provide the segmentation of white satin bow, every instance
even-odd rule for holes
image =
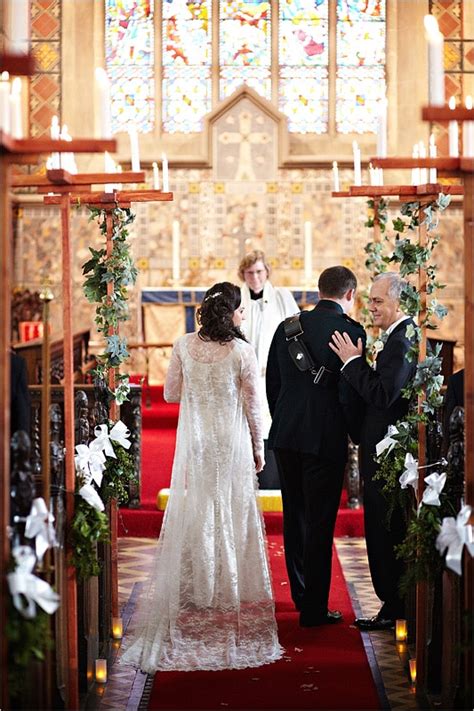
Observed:
[[[402,489],[407,488],[410,484],[416,491],[418,480],[418,461],[413,457],[411,453],[407,453],[405,457],[405,461],[404,463],[405,469],[399,479],[400,484]]]
[[[386,455],[388,455],[393,448],[398,442],[398,441],[391,436],[398,434],[398,429],[393,425],[389,425],[387,432],[385,436],[382,440],[377,443],[376,448],[376,455],[379,456],[387,449]]]
[[[94,487],[91,483],[85,483],[79,490],[79,494],[87,503],[98,511],[103,511],[105,507],[103,502],[98,493]]]
[[[472,510],[470,506],[464,505],[458,514],[456,519],[453,517],[445,517],[442,522],[441,532],[437,535],[436,547],[442,556],[447,548],[446,561],[446,566],[458,575],[462,575],[462,551],[465,544],[471,556],[474,556],[474,546],[472,540],[472,527],[468,523]]]
[[[428,486],[424,491],[421,504],[440,506],[440,501],[439,496],[443,489],[446,481],[446,473],[439,474],[434,472],[423,480]]]
[[[52,513],[48,512],[44,498],[35,498],[32,503],[30,513],[26,519],[25,530],[25,536],[31,539],[35,538],[35,548],[38,561],[41,562],[45,553],[48,548],[57,546],[58,544],[54,527],[54,517]]]
[[[77,454],[75,457],[76,472],[78,469],[86,478],[89,483],[92,478],[100,488],[102,482],[103,474],[106,459],[102,451],[93,449],[87,445],[81,444],[75,447]]]
[[[15,608],[27,619],[33,619],[36,615],[36,604],[49,614],[53,614],[59,606],[60,597],[47,582],[32,573],[36,562],[36,558],[32,549],[28,546],[17,546],[11,551],[17,565],[16,569],[7,575],[8,584]]]
[[[132,445],[128,438],[130,436],[130,432],[124,423],[120,420],[118,420],[109,432],[106,424],[99,425],[95,428],[94,433],[96,435],[96,439],[91,442],[90,447],[93,451],[104,451],[106,456],[117,458],[116,457],[112,444],[113,440],[126,449],[127,449]]]

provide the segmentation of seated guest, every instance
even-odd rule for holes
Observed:
[[[10,431],[12,436],[17,430],[23,430],[30,434],[30,419],[31,405],[28,384],[27,372],[25,360],[20,356],[12,352],[10,353],[11,366],[11,424]]]
[[[267,443],[271,422],[271,418],[266,396],[265,379],[268,355],[273,336],[278,326],[286,317],[291,316],[299,311],[297,303],[289,290],[281,287],[275,287],[269,282],[270,268],[262,251],[256,250],[245,255],[240,264],[238,272],[239,277],[245,282],[241,288],[242,298],[242,305],[245,309],[245,320],[242,326],[242,330],[248,340],[255,348],[259,367],[260,383],[260,392],[263,417],[266,466],[259,476],[260,489],[281,488],[273,452],[267,450]]]

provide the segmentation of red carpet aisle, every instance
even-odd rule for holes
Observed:
[[[163,388],[159,386],[151,386],[151,408],[145,407],[145,397],[142,404],[143,419],[142,442],[141,509],[133,509],[121,508],[118,532],[120,536],[128,536],[158,538],[164,513],[156,509],[156,496],[160,489],[169,487],[176,436],[176,429],[178,414],[178,405],[165,403],[163,399]],[[337,519],[335,533],[337,537],[348,536],[353,537],[364,536],[362,510],[352,510],[346,507],[344,492]],[[282,513],[269,512],[265,514],[267,533],[282,533]]]
[[[353,625],[354,615],[339,562],[334,551],[332,592],[330,606],[342,610],[345,621],[340,625],[303,629],[298,627],[298,616],[292,605],[285,570],[281,536],[270,535],[269,542],[280,641],[285,650],[285,657],[272,665],[245,670],[206,672],[160,672],[155,677],[148,708],[163,711],[167,709],[255,709],[380,709],[379,701],[359,632]]]

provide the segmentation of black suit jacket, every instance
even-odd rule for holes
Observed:
[[[409,408],[409,401],[401,396],[402,391],[414,376],[417,362],[409,362],[405,356],[413,343],[405,335],[408,324],[415,325],[411,318],[400,323],[389,336],[384,348],[377,356],[375,371],[362,356],[351,361],[342,369],[342,375],[362,397],[366,404],[365,416],[362,423],[361,442],[361,469],[363,476],[371,476],[377,470],[377,464],[373,461],[376,445],[386,434],[388,426],[405,417]]]
[[[445,429],[444,436],[447,443],[449,439],[449,421],[453,411],[456,406],[464,407],[464,368],[450,376],[448,380],[444,406],[444,425]]]
[[[30,412],[31,406],[28,388],[27,370],[25,360],[17,354],[11,353],[11,426],[10,428],[12,436],[17,430],[23,430],[30,434]]]
[[[347,331],[354,341],[361,337],[365,346],[365,332],[362,326],[345,315],[342,309],[336,302],[322,299],[313,310],[302,312],[300,321],[304,332],[302,339],[308,348],[315,364],[318,368],[323,365],[335,374],[336,383],[329,387],[313,384],[313,376],[308,372],[300,372],[290,357],[282,322],[276,331],[270,348],[266,374],[267,397],[272,417],[272,424],[269,436],[269,448],[289,449],[324,456],[336,462],[347,459],[347,438],[349,423],[358,421],[354,412],[362,402],[353,389],[340,379],[341,361],[328,345],[334,330]]]

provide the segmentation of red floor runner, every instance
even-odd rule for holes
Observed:
[[[330,607],[340,609],[344,616],[344,623],[302,630],[298,625],[298,615],[294,610],[289,593],[285,569],[281,536],[268,536],[275,594],[280,643],[286,649],[284,658],[273,664],[245,670],[206,672],[160,672],[155,677],[148,709],[169,709],[246,709],[344,709],[380,709],[380,704],[362,643],[360,633],[352,624],[354,615],[340,565],[335,552],[333,558],[333,571]]]
[[[158,537],[163,519],[163,512],[156,510],[156,496],[160,489],[169,487],[176,437],[176,428],[179,409],[178,405],[165,403],[163,397],[163,387],[153,385],[145,395],[142,407],[143,417],[142,443],[141,500],[141,505],[139,509],[120,508],[118,536]],[[353,510],[346,507],[345,491],[343,495],[336,523],[335,537],[347,536],[355,537],[364,535],[362,510]],[[264,513],[267,533],[282,533],[282,513]],[[146,407],[146,399],[149,395],[152,407]]]

